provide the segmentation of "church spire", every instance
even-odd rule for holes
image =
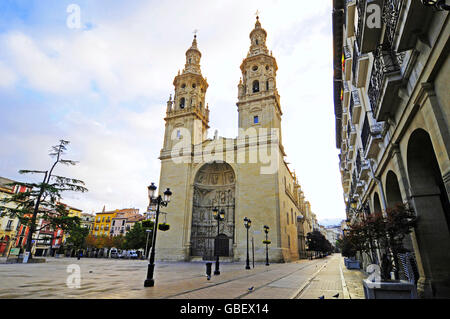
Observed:
[[[266,46],[266,44],[267,32],[263,29],[259,20],[259,16],[257,14],[256,18],[255,27],[251,32],[250,35],[251,45],[247,57],[257,55],[262,53],[264,54],[268,54],[268,50]]]
[[[191,46],[186,52],[186,61],[185,68],[182,73],[190,73],[201,74],[200,63],[201,53],[198,48],[197,45],[197,36],[195,33],[194,38]]]

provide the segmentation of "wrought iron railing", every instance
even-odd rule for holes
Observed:
[[[359,174],[361,170],[361,159],[359,149],[357,152],[357,155],[355,163],[356,165],[358,175]]]
[[[353,80],[352,81],[355,86],[356,84],[356,78],[357,66],[357,62],[359,58],[359,54],[357,42],[356,41],[354,42],[353,51],[352,69],[353,76]]]
[[[354,103],[353,94],[351,94],[350,99],[349,108],[349,112],[351,119],[353,116],[353,109]]]
[[[357,28],[356,33],[356,39],[358,43],[358,46],[361,47],[361,42],[362,32],[364,25],[364,19],[366,3],[366,0],[357,0],[356,4],[358,16]]]
[[[386,45],[379,45],[376,49],[374,53],[374,59],[368,90],[368,95],[372,111],[376,113],[377,108],[382,89],[384,79],[386,74],[387,74],[399,71],[405,55],[404,53],[397,53],[390,48]]]
[[[382,19],[385,26],[385,31],[384,42],[388,47],[393,47],[393,43],[395,35],[395,31],[396,29],[400,11],[402,3],[402,0],[385,0],[383,8]]]
[[[352,57],[351,50],[348,46],[344,46],[343,48],[344,58],[347,59],[351,58]]]
[[[365,117],[361,134],[361,139],[363,148],[365,151],[367,146],[369,135],[370,137],[370,126],[366,115]]]

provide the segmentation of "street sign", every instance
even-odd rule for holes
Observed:
[[[10,255],[14,255],[18,256],[20,253],[20,248],[11,248],[10,253]]]
[[[261,232],[262,231],[256,230],[252,232],[255,234],[261,234]]]

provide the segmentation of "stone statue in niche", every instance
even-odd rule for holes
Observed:
[[[211,176],[211,180],[212,184],[216,185],[218,181],[219,176],[217,175],[219,174],[212,174]]]
[[[221,203],[224,204],[226,201],[226,193],[224,192],[220,192]]]
[[[227,195],[228,199],[228,203],[232,203],[233,199],[233,196],[231,188],[229,191],[228,189],[228,197]]]

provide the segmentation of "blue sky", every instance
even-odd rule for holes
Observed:
[[[62,168],[59,173],[83,179],[91,192],[82,195],[68,194],[66,202],[89,212],[102,210],[103,205],[110,209],[133,206],[144,210],[147,204],[146,187],[151,181],[158,183],[160,163],[157,158],[162,145],[165,107],[169,94],[173,94],[173,78],[185,63],[185,52],[191,44],[194,29],[198,29],[198,46],[202,53],[202,72],[210,84],[206,98],[210,108],[210,137],[218,130],[220,136],[233,137],[237,136],[237,85],[241,76],[239,67],[249,48],[249,34],[254,26],[256,9],[260,10],[260,20],[268,35],[267,43],[278,63],[277,85],[283,109],[282,131],[287,160],[296,172],[306,196],[319,219],[345,217],[335,141],[332,90],[332,60],[331,1],[321,0],[311,4],[299,1],[109,1],[0,1],[0,133],[2,137],[0,151],[0,175],[14,179],[24,179],[16,172],[20,169],[44,169],[51,163],[46,151],[61,138],[71,140],[68,157],[81,162],[69,170]],[[67,26],[67,6],[73,3],[80,7],[81,29],[72,29]]]

